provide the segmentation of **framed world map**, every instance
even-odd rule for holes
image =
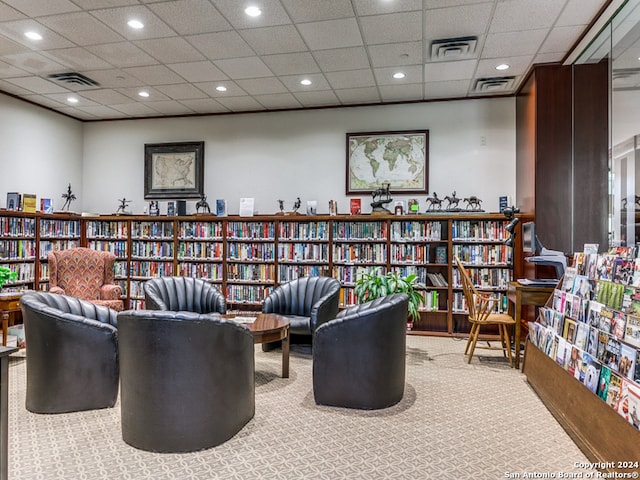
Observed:
[[[369,194],[386,184],[390,184],[389,192],[399,194],[411,194],[428,193],[428,144],[429,134],[428,130],[411,130],[405,131],[346,133],[347,156],[346,169],[346,195]]]
[[[145,144],[145,166],[144,199],[180,198],[197,198],[203,195],[204,151],[204,142],[183,142],[176,143]]]

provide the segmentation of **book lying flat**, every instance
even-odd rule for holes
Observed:
[[[529,279],[525,278],[523,279],[519,279],[517,280],[519,284],[527,286],[555,287],[559,281],[556,279]]]

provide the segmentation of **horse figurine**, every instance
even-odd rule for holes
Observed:
[[[433,191],[433,196],[426,199],[427,207],[427,211],[441,210],[442,209],[442,205],[443,199],[438,198],[437,193]]]
[[[210,207],[207,201],[206,202],[207,196],[204,194],[202,194],[200,199],[196,204],[196,212],[199,213],[211,213]],[[199,211],[202,209],[202,212]]]
[[[387,213],[392,213],[384,206],[392,201],[392,199],[390,196],[390,184],[386,182],[383,186],[376,189],[372,191],[372,203],[370,204],[372,208],[372,212]]]
[[[477,211],[482,211],[481,206],[482,201],[477,197],[475,196],[471,196],[467,198],[464,198],[464,202],[467,204],[467,208],[468,210]]]
[[[456,191],[454,191],[451,196],[448,195],[443,198],[447,201],[446,210],[451,211],[455,211],[459,210],[459,209],[458,205],[461,200],[460,198],[456,197]]]

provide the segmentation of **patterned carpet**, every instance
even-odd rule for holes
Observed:
[[[119,403],[112,409],[57,415],[37,415],[25,411],[25,359],[14,358],[10,360],[9,453],[9,478],[22,480],[173,479],[283,479],[496,479],[526,472],[585,472],[573,465],[587,460],[539,400],[521,373],[510,368],[499,352],[483,351],[468,365],[463,356],[464,342],[445,338],[408,336],[405,398],[398,404],[382,411],[361,411],[317,406],[313,400],[310,355],[302,351],[292,351],[290,379],[280,379],[281,355],[279,350],[264,353],[256,346],[256,416],[242,431],[229,441],[215,448],[189,454],[157,454],[141,451],[127,445],[121,440]]]

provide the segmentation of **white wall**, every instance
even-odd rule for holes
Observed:
[[[35,193],[39,198],[44,197],[52,198],[56,209],[62,208],[64,201],[60,196],[66,192],[69,182],[79,201],[71,203],[72,211],[81,209],[82,153],[82,123],[80,122],[0,93],[0,207],[6,207],[6,192]]]
[[[240,197],[256,197],[255,209],[263,215],[278,212],[277,198],[285,200],[285,209],[290,210],[296,197],[318,201],[318,213],[327,213],[329,199],[338,200],[339,213],[348,213],[348,198],[345,194],[346,132],[428,129],[430,133],[429,195],[436,191],[441,198],[456,191],[458,197],[476,196],[482,199],[485,211],[498,211],[498,196],[505,195],[515,199],[515,98],[502,98],[383,106],[160,119],[84,123],[83,176],[81,198],[83,211],[98,213],[115,212],[122,197],[133,201],[128,208],[134,213],[142,213],[147,203],[144,199],[144,143],[205,141],[205,191],[212,206],[217,198],[227,199],[229,213],[237,214]],[[416,197],[424,211],[426,195],[394,196],[394,200]],[[371,196],[363,196],[363,212],[370,211]],[[195,211],[195,201],[188,201],[188,213]],[[166,212],[166,202],[161,202],[161,214]]]

